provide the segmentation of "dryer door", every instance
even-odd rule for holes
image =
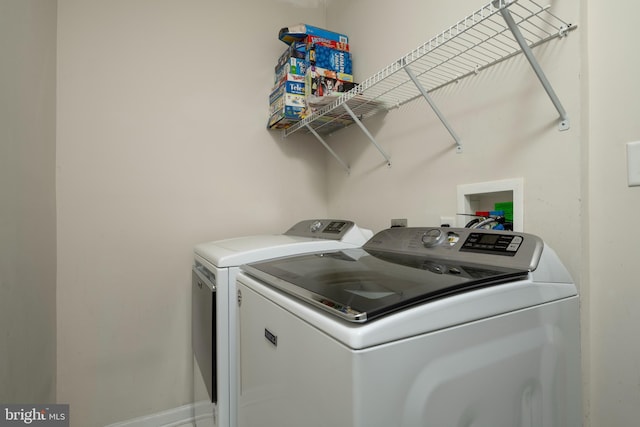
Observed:
[[[216,317],[215,313],[216,307],[216,299],[215,276],[200,264],[196,263],[192,270],[192,346],[195,357],[212,403],[217,401],[216,363]]]

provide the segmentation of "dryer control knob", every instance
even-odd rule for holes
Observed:
[[[314,233],[318,231],[322,228],[322,224],[323,225],[321,221],[316,221],[312,223],[310,227],[310,231]]]
[[[429,229],[423,234],[422,238],[422,242],[425,247],[432,247],[437,245],[443,242],[445,237],[444,233],[439,229]]]

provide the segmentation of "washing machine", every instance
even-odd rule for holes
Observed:
[[[282,234],[246,236],[198,244],[194,249],[194,263],[192,273],[192,345],[194,357],[194,386],[195,424],[199,427],[224,427],[235,426],[236,402],[236,362],[238,358],[235,352],[236,287],[235,281],[239,266],[244,263],[297,254],[360,247],[373,235],[372,231],[359,227],[352,221],[336,219],[312,219],[299,222]]]
[[[335,250],[242,265],[237,281],[237,320],[240,367],[238,374],[238,427],[321,427],[338,426],[361,427],[437,427],[462,426],[485,427],[573,427],[581,425],[579,298],[574,282],[554,251],[535,235],[466,228],[394,228],[380,232],[360,248]]]

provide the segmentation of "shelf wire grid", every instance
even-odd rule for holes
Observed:
[[[520,53],[521,49],[500,13],[501,9],[508,9],[529,46],[534,47],[561,36],[575,27],[559,18],[549,11],[550,5],[542,6],[534,0],[495,0],[456,23],[415,49],[373,75],[348,92],[342,94],[331,103],[319,109],[283,132],[285,137],[301,129],[313,128],[318,134],[327,134],[353,123],[353,118],[341,107],[346,103],[360,120],[381,112],[396,108],[423,95],[410,78],[405,69],[410,68],[426,91],[431,92],[469,76]]]

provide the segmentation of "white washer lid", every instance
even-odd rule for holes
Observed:
[[[284,235],[258,235],[234,238],[204,243],[196,245],[194,249],[195,254],[200,256],[218,267],[231,267],[267,259],[313,252],[357,247],[364,243],[364,241],[357,243]]]

